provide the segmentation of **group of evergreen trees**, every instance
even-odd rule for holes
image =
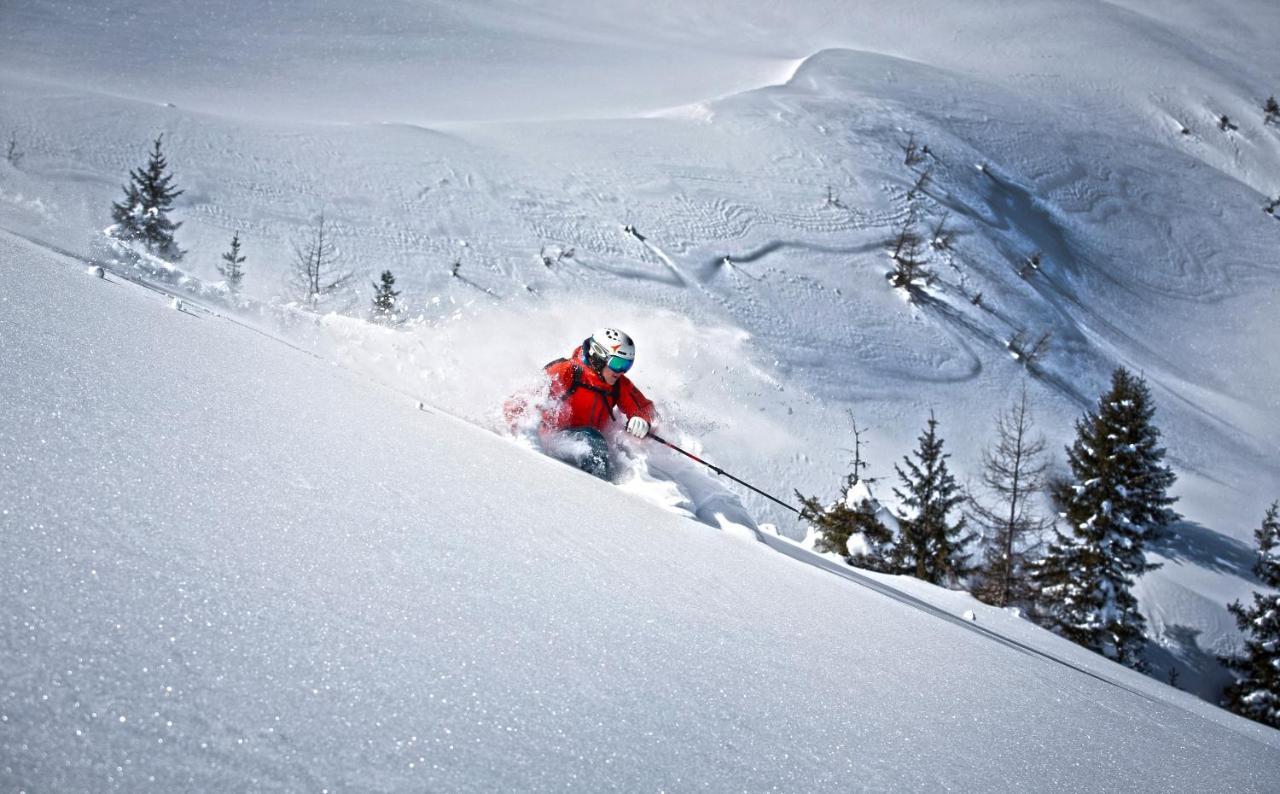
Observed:
[[[910,575],[938,585],[965,586],[980,600],[998,606],[1017,606],[1044,627],[1123,664],[1144,671],[1145,622],[1132,591],[1138,576],[1157,567],[1146,560],[1145,549],[1177,519],[1169,492],[1176,475],[1166,466],[1150,390],[1143,379],[1119,367],[1096,407],[1075,423],[1076,440],[1066,449],[1068,475],[1050,480],[1045,439],[1035,433],[1025,388],[1012,406],[996,417],[996,442],[982,453],[982,493],[965,492],[950,473],[937,419],[931,414],[915,450],[894,467],[899,485],[892,490],[901,507],[896,516],[897,533],[889,528],[863,479],[860,437],[855,472],[845,480],[840,499],[825,509],[816,497],[797,495],[816,534],[815,549],[842,554],[850,564],[883,572]],[[1236,603],[1229,608],[1248,637],[1245,656],[1223,660],[1243,676],[1226,693],[1226,704],[1238,713],[1280,727],[1280,596],[1256,594],[1251,609]],[[1275,504],[1256,533],[1260,555],[1255,572],[1266,585],[1280,588],[1280,505]],[[1060,517],[1061,528],[1039,513],[1036,505],[1047,493]]]
[[[123,200],[112,205],[112,236],[121,241],[139,243],[148,254],[171,263],[179,262],[186,253],[176,242],[175,233],[182,224],[169,218],[174,200],[185,192],[177,188],[162,149],[163,135],[154,140],[146,166],[131,171]],[[313,310],[323,298],[348,284],[354,278],[352,273],[340,271],[336,266],[336,253],[322,214],[313,233],[304,244],[296,245],[291,282],[299,299]],[[395,276],[388,270],[382,273],[380,284],[375,283],[371,314],[376,321],[386,324],[398,324],[402,314],[398,291],[394,290]],[[245,275],[241,236],[237,231],[231,240],[229,250],[222,254],[218,269],[231,293],[239,295]],[[10,146],[11,154],[16,144]]]
[[[844,555],[851,564],[883,572],[911,575],[932,583],[955,586],[972,572],[966,548],[977,536],[966,531],[966,516],[952,521],[951,515],[965,500],[962,490],[946,464],[951,455],[943,452],[943,439],[937,434],[938,422],[932,413],[916,450],[895,469],[901,484],[892,491],[909,510],[896,516],[897,534],[878,517],[878,507],[861,479],[858,469],[846,480],[841,497],[834,505],[823,509],[818,498],[796,494],[803,506],[802,517],[808,520],[817,532],[816,549]],[[858,552],[850,554],[849,539],[858,535]]]

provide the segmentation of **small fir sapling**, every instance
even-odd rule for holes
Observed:
[[[932,229],[930,244],[935,250],[946,251],[951,250],[954,238],[954,231],[945,227],[949,217],[949,212],[942,215]]]
[[[913,186],[908,191],[906,195],[907,200],[911,201],[923,194],[929,185],[932,177],[932,173],[931,169],[925,169],[918,174]]]
[[[854,421],[855,453],[852,473],[847,477],[837,500],[831,506],[823,507],[817,497],[806,497],[797,490],[796,495],[802,506],[801,517],[809,522],[815,532],[815,550],[838,554],[853,566],[884,572],[891,572],[893,533],[878,517],[877,512],[879,507],[869,489],[869,483],[860,476],[867,464],[861,459],[862,432]]]
[[[237,231],[233,236],[229,250],[221,255],[221,261],[218,266],[218,270],[225,280],[229,290],[234,294],[239,292],[245,273],[243,267],[246,257],[241,254],[241,242]]]
[[[394,289],[396,279],[390,270],[385,270],[381,273],[380,282],[372,283],[375,291],[372,301],[371,315],[375,321],[389,325],[396,324],[399,320],[400,308],[398,298],[401,292]]]
[[[894,267],[886,276],[893,287],[913,292],[934,282],[936,275],[928,268],[924,259],[924,243],[916,228],[915,209],[911,206],[893,241],[890,255],[894,263]]]
[[[1050,346],[1051,332],[1044,332],[1033,339],[1025,329],[1020,329],[1007,341],[1006,346],[1012,356],[1027,367],[1033,367],[1040,363],[1047,354]]]

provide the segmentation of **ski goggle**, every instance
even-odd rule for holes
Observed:
[[[608,358],[606,365],[609,369],[620,374],[627,372],[635,362],[631,359],[627,359],[617,355],[613,355]]]

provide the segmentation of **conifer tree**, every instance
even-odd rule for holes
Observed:
[[[996,417],[996,444],[983,452],[982,482],[996,501],[990,507],[974,498],[970,498],[971,517],[983,529],[984,551],[972,593],[986,603],[1001,607],[1029,603],[1034,593],[1031,577],[1031,558],[1049,524],[1048,520],[1038,515],[1030,502],[1044,488],[1047,465],[1042,457],[1047,445],[1043,437],[1033,436],[1034,426],[1024,385],[1017,403]]]
[[[913,295],[925,286],[931,285],[935,279],[935,274],[928,268],[924,255],[924,241],[916,229],[916,210],[914,203],[908,207],[908,213],[892,242],[890,257],[894,263],[893,269],[885,275],[893,287],[905,289]]]
[[[244,276],[243,264],[246,260],[245,256],[241,255],[241,245],[237,231],[233,236],[229,250],[221,255],[222,262],[218,266],[219,271],[226,281],[228,287],[232,293],[238,293]]]
[[[398,321],[399,307],[397,299],[400,294],[399,291],[394,290],[395,278],[390,270],[384,270],[381,275],[381,283],[374,283],[375,294],[372,300],[372,314],[375,321],[387,324],[393,324]]]
[[[173,235],[182,224],[171,221],[167,214],[172,210],[173,200],[184,193],[173,184],[173,175],[169,173],[167,161],[162,154],[162,135],[154,140],[147,167],[130,171],[130,184],[124,187],[125,197],[123,201],[113,204],[112,213],[114,222],[113,235],[124,241],[141,241],[149,253],[171,262],[178,262],[185,252],[177,246]]]
[[[899,515],[901,533],[894,547],[895,567],[900,571],[932,583],[954,585],[970,573],[969,556],[963,550],[977,535],[966,532],[966,518],[962,515],[956,523],[950,523],[948,515],[966,499],[945,462],[951,455],[942,452],[944,441],[937,433],[938,422],[931,412],[924,434],[918,437],[919,447],[914,451],[915,461],[905,455],[903,459],[907,471],[895,464],[895,470],[904,488],[893,488],[894,494],[912,511],[912,515]]]
[[[891,531],[877,516],[878,505],[861,473],[867,464],[861,457],[862,445],[861,432],[854,420],[855,447],[852,473],[846,478],[838,500],[828,508],[823,508],[816,497],[805,497],[797,490],[796,495],[802,505],[801,517],[811,523],[817,534],[815,549],[821,552],[833,552],[843,556],[852,566],[890,573],[892,566],[891,556],[893,536]],[[857,535],[856,550],[851,551],[849,539]]]
[[[1038,619],[1051,630],[1123,664],[1142,670],[1147,668],[1140,654],[1145,640],[1145,621],[1131,592],[1136,577],[1159,566],[1146,562],[1144,547],[1176,518],[1167,491],[1176,477],[1162,462],[1166,450],[1159,446],[1160,432],[1152,422],[1155,410],[1146,382],[1121,367],[1113,372],[1110,390],[1100,398],[1097,409],[1076,422],[1077,439],[1067,451],[1071,476],[1053,485],[1053,496],[1069,532],[1059,533],[1035,572],[1040,592],[1037,602]]]
[[[811,523],[817,534],[814,548],[820,552],[834,552],[845,558],[848,563],[857,567],[890,573],[893,568],[891,550],[893,537],[891,532],[876,515],[876,505],[866,490],[857,488],[860,483],[847,481],[838,501],[824,509],[816,497],[806,497],[796,492],[802,506],[801,517]],[[862,551],[850,551],[849,539],[860,535]]]
[[[1264,124],[1268,124],[1280,122],[1280,103],[1277,103],[1276,97],[1273,95],[1266,100],[1263,107],[1264,117]]]
[[[1252,607],[1246,609],[1238,601],[1228,606],[1241,630],[1246,634],[1245,654],[1240,657],[1224,658],[1223,662],[1242,675],[1237,681],[1227,687],[1224,694],[1224,705],[1236,713],[1275,728],[1280,728],[1280,593],[1265,594],[1255,591]],[[1275,502],[1268,509],[1261,526],[1255,533],[1259,556],[1252,570],[1267,587],[1280,589],[1280,502]]]

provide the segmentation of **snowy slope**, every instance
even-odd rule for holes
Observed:
[[[1172,665],[1186,686],[1212,700],[1224,678],[1214,659],[1239,641],[1224,604],[1251,591],[1249,534],[1280,487],[1280,370],[1276,365],[1279,224],[1257,210],[1280,191],[1280,128],[1262,126],[1258,109],[1280,71],[1280,9],[1273,3],[916,2],[885,8],[879,3],[644,2],[458,3],[329,0],[308,4],[140,1],[7,5],[0,12],[0,137],[12,130],[27,153],[17,168],[0,161],[0,227],[79,254],[91,253],[122,181],[160,131],[180,185],[186,268],[208,280],[233,231],[245,236],[251,295],[278,296],[293,244],[323,210],[362,285],[390,266],[423,324],[395,335],[335,315],[283,331],[298,345],[483,426],[496,427],[499,403],[598,324],[619,324],[640,340],[636,382],[660,403],[668,436],[771,491],[831,495],[847,471],[850,412],[869,430],[872,475],[888,476],[934,409],[958,471],[973,478],[994,412],[1026,380],[1040,425],[1058,450],[1118,363],[1143,372],[1152,385],[1187,521],[1151,555],[1166,565],[1139,583],[1160,676]],[[917,175],[903,166],[901,146],[912,133],[936,154],[926,213],[949,213],[957,250],[934,258],[942,279],[929,303],[912,307],[885,286],[885,242],[906,213],[905,192]],[[1017,329],[1053,333],[1052,353],[1032,377],[1003,346]],[[803,528],[768,502],[746,494],[744,523],[770,522],[797,539]],[[689,494],[656,494],[643,479],[623,487],[656,503],[678,503]],[[1044,253],[1042,271],[1024,280],[1017,271],[1033,251]],[[550,269],[537,254],[575,251]],[[1226,112],[1241,128],[1224,134],[1215,123]]]
[[[871,590],[776,537],[768,544],[686,520],[445,414],[429,410],[373,381],[193,305],[176,311],[166,297],[109,276],[102,281],[84,274],[81,263],[4,235],[0,240],[0,367],[25,376],[0,380],[0,514],[4,523],[0,578],[4,644],[0,646],[0,785],[15,790],[581,790],[995,788],[1267,790],[1280,772],[1279,736],[1032,629],[1008,641],[939,614],[893,590]]]

